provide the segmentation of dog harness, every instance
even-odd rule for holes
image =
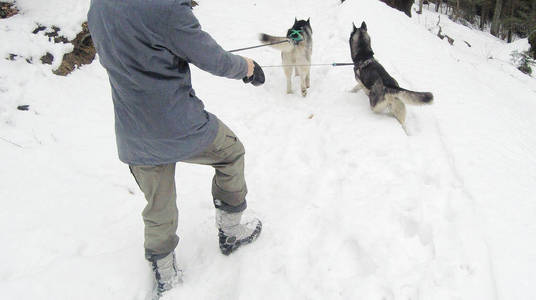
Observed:
[[[356,78],[360,80],[360,71],[364,68],[366,67],[373,62],[375,62],[374,56],[362,62],[356,63],[354,65],[354,70]]]
[[[362,69],[369,65],[371,63],[375,61],[376,60],[372,57],[362,62],[358,63],[357,63],[356,67],[359,69]]]
[[[297,44],[301,41],[304,40],[302,33],[303,33],[303,30],[299,30],[291,29],[291,33],[287,36],[296,44]]]

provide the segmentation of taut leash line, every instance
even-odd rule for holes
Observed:
[[[259,45],[250,47],[242,48],[231,50],[227,51],[230,52],[237,52],[241,51],[246,50],[263,47],[272,45],[279,44],[287,42],[289,42],[289,40],[281,40],[283,41],[274,42],[266,44]]]
[[[325,64],[309,64],[287,65],[273,65],[261,66],[259,67],[265,68],[286,67],[292,67],[307,66],[311,67],[322,66],[329,66],[336,67],[341,66],[354,65],[354,63],[327,63]],[[283,43],[287,42],[291,42],[288,38],[287,40],[285,40],[254,46],[230,50],[227,52],[237,52],[252,49]],[[301,38],[300,32],[297,32],[292,34],[296,34]],[[294,37],[289,39],[296,41]]]
[[[354,65],[354,63],[326,63],[324,64],[299,64],[291,65],[273,65],[261,66],[262,68],[266,68],[285,67],[294,67],[307,66],[311,67],[322,66],[333,66],[331,67],[345,66]]]

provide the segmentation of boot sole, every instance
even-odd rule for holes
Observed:
[[[262,231],[262,223],[260,220],[259,223],[256,227],[252,234],[248,237],[244,239],[236,241],[236,242],[230,245],[229,244],[225,244],[224,241],[226,237],[221,230],[219,230],[220,244],[220,250],[222,254],[227,256],[229,255],[241,246],[249,244],[255,241],[260,235]]]

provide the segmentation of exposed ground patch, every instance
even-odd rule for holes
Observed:
[[[77,68],[83,65],[90,64],[95,57],[96,51],[94,47],[90,33],[88,27],[87,22],[82,24],[82,30],[73,40],[68,42],[73,44],[74,48],[73,51],[64,55],[60,67],[56,70],[54,70],[54,74],[64,76],[70,73]],[[58,38],[57,35],[54,39]]]
[[[15,3],[11,3],[3,2],[0,1],[0,19],[8,18],[17,14],[18,14],[19,11],[16,6]]]
[[[58,43],[71,43],[73,46],[73,51],[63,55],[60,67],[53,71],[54,74],[62,76],[66,76],[80,66],[91,63],[95,57],[96,51],[93,45],[92,39],[88,29],[87,22],[82,24],[82,29],[73,40],[70,40],[61,34],[61,28],[54,26],[48,27],[38,24],[36,28],[31,32],[34,34],[39,34],[44,31],[44,36],[48,37],[49,42]],[[42,64],[52,64],[56,58],[49,52],[47,52],[39,59]],[[31,58],[25,58],[16,54],[11,54],[6,59],[11,60],[15,60],[20,57],[26,59],[27,63],[32,63],[35,61]]]

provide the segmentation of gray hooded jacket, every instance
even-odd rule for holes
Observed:
[[[107,71],[112,89],[112,95],[115,113],[115,127],[118,150],[120,160],[131,165],[160,165],[184,160],[202,151],[212,143],[216,135],[218,127],[216,117],[206,112],[203,104],[196,96],[191,84],[189,63],[218,76],[236,79],[245,78],[247,71],[247,62],[242,57],[226,52],[203,30],[193,14],[188,0],[92,0],[88,16],[89,29],[101,63]]]

